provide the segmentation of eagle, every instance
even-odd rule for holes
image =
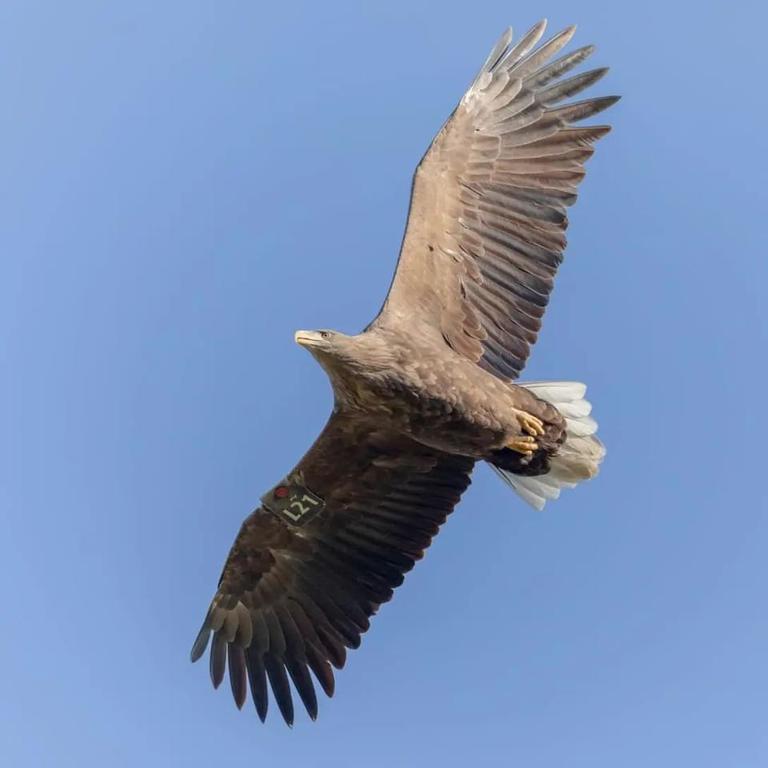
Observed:
[[[511,28],[505,32],[418,165],[413,178],[408,220],[394,277],[379,315],[357,336],[328,330],[298,331],[294,340],[312,354],[329,377],[335,400],[329,420],[300,463],[261,497],[261,504],[242,524],[191,652],[192,662],[201,658],[210,642],[210,677],[217,688],[228,671],[234,702],[242,709],[249,689],[259,718],[265,721],[270,691],[283,718],[290,726],[294,719],[293,688],[313,721],[319,711],[314,679],[328,697],[334,695],[334,670],[344,667],[347,651],[358,647],[371,618],[421,557],[469,485],[474,464],[484,460],[528,503],[539,510],[564,489],[594,476],[605,454],[581,382],[517,382],[535,341],[566,244],[567,207],[573,204],[595,142],[610,131],[609,125],[578,125],[618,101],[616,96],[567,101],[605,75],[605,67],[562,78],[594,52],[590,45],[559,55],[576,31],[571,26],[540,45],[547,21],[541,21],[514,43]]]

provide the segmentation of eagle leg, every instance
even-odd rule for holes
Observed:
[[[507,443],[506,447],[518,453],[531,457],[533,454],[539,447],[535,440],[532,436],[525,435],[521,436],[515,437],[511,442]]]
[[[545,433],[543,421],[530,413],[523,411],[518,411],[516,415],[519,424],[523,431],[535,437],[539,435],[544,435]]]

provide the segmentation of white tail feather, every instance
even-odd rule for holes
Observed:
[[[491,465],[495,472],[529,504],[539,510],[543,509],[547,501],[558,498],[562,488],[574,487],[578,482],[594,477],[605,454],[605,448],[596,436],[597,422],[590,416],[591,404],[584,398],[587,386],[578,382],[520,382],[519,386],[525,387],[538,397],[551,403],[566,419],[567,437],[557,454],[550,459],[550,471],[544,475],[529,477],[514,474]]]

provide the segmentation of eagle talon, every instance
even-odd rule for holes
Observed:
[[[545,435],[544,422],[540,419],[527,412],[522,411],[517,414],[517,419],[520,427],[531,436]]]
[[[530,457],[539,447],[533,436],[520,436],[513,439],[506,447],[512,450]]]

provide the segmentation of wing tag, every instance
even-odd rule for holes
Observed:
[[[282,483],[276,486],[261,497],[262,504],[272,512],[292,525],[303,526],[324,509],[325,503],[323,499],[301,484],[288,479]]]

